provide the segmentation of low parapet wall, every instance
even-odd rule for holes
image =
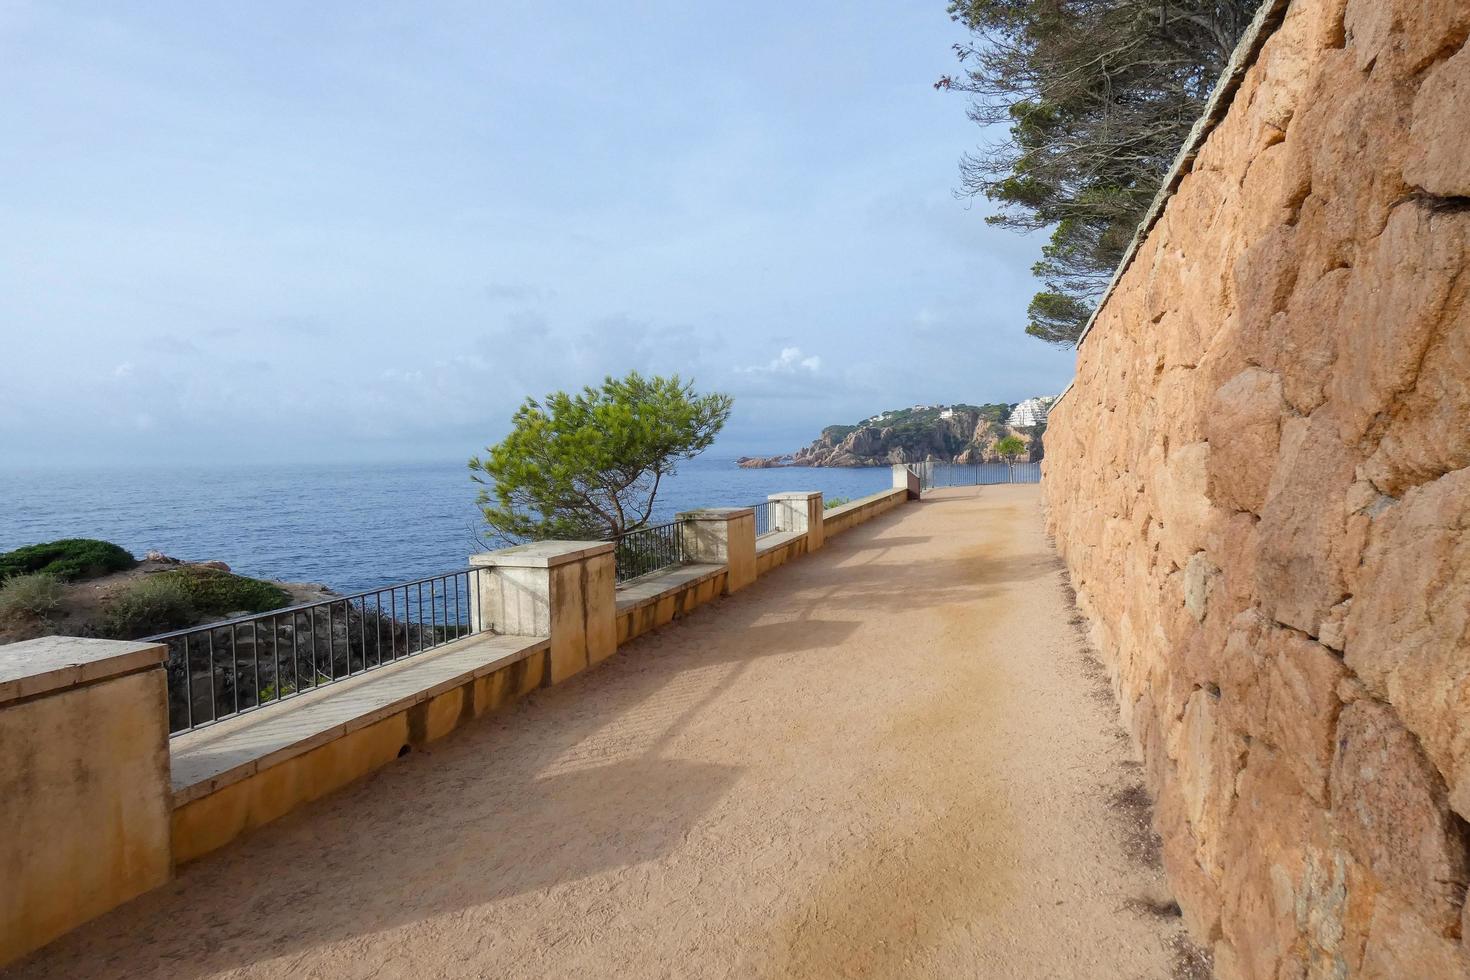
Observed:
[[[1048,520],[1146,763],[1169,877],[1195,937],[1213,947],[1219,977],[1467,977],[1465,891],[1470,875],[1470,467],[1470,47],[1470,7],[1463,3],[1297,1],[1264,5],[1285,18],[1240,65],[1239,83],[1104,304],[1080,349],[1075,383],[1050,414],[1044,467]]]
[[[862,523],[903,504],[913,498],[906,487],[885,491],[829,509],[824,515],[825,534],[829,537]]]
[[[483,634],[325,688],[278,707],[248,714],[175,738],[172,756],[173,809],[172,830],[173,862],[190,862],[281,816],[446,735],[468,721],[509,704],[549,682],[551,646],[549,639]]]
[[[726,593],[728,574],[725,565],[691,565],[669,572],[654,574],[620,589],[617,601],[617,642],[622,645],[645,633],[674,621]]]
[[[175,869],[502,706],[594,667],[621,645],[746,585],[785,562],[819,549],[826,536],[877,516],[909,498],[900,488],[824,513],[819,493],[774,494],[793,529],[757,540],[749,507],[690,512],[688,549],[699,560],[614,587],[612,546],[603,542],[543,542],[473,557],[479,590],[471,599],[477,634],[406,659],[169,739],[162,646],[55,637],[5,647],[0,666],[0,824],[7,828],[0,854],[9,877],[0,894],[0,968],[83,922],[167,881]]]
[[[776,533],[759,540],[757,550],[757,574],[764,575],[789,562],[808,553],[808,535],[799,533]]]

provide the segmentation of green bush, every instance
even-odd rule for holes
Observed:
[[[199,615],[223,615],[234,612],[262,612],[284,606],[290,598],[285,591],[268,582],[215,569],[195,566],[186,566],[159,573],[149,577],[177,582]]]
[[[196,614],[184,583],[172,573],[148,575],[114,594],[107,607],[104,628],[107,635],[121,639],[132,639],[188,626],[194,621]]]
[[[109,636],[131,639],[190,626],[205,617],[219,617],[238,612],[263,612],[284,606],[289,598],[287,593],[271,583],[210,568],[185,566],[151,574],[113,595],[107,610],[105,628]]]
[[[137,563],[135,558],[123,548],[109,542],[92,539],[64,539],[51,542],[23,547],[0,555],[0,580],[30,573],[45,573],[61,581],[78,581],[132,568]]]
[[[59,605],[62,597],[62,586],[54,576],[46,573],[24,573],[11,576],[0,585],[0,621],[16,621],[34,619],[43,619]]]
[[[825,509],[832,509],[846,504],[851,502],[851,498],[841,497],[834,497],[824,501],[824,505]]]

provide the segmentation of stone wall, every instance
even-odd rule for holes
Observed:
[[[1075,385],[1050,416],[1044,480],[1049,522],[1145,760],[1171,880],[1193,933],[1214,948],[1219,976],[1470,976],[1465,943],[1470,764],[1470,295],[1470,4],[1459,0],[1292,0],[1106,301],[1080,350]]]

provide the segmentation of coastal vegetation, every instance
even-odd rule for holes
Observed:
[[[131,568],[138,563],[133,555],[116,544],[96,539],[70,538],[23,547],[0,555],[0,581],[16,575],[40,573],[65,582],[80,581]]]
[[[0,586],[0,622],[22,622],[28,620],[44,620],[60,604],[63,591],[62,583],[53,575],[43,572],[28,572],[10,576]]]
[[[477,500],[492,536],[504,543],[546,539],[614,539],[648,524],[660,484],[682,462],[707,450],[729,417],[733,399],[722,393],[696,393],[693,384],[677,377],[643,376],[634,371],[622,378],[607,377],[599,388],[587,387],[578,393],[555,392],[542,400],[528,399],[514,415],[510,435],[469,462],[473,480],[481,485]]]
[[[934,87],[971,95],[969,117],[983,126],[1007,126],[1008,137],[965,156],[961,162],[961,195],[984,197],[1000,207],[986,222],[1023,232],[1046,230],[1051,234],[1033,271],[1043,286],[1029,304],[1027,333],[1056,345],[1073,346],[1222,71],[1261,0],[1088,0],[951,0],[948,12],[972,33],[971,41],[953,46],[961,67],[956,75],[942,75]]]
[[[182,565],[177,568],[148,575],[115,592],[106,606],[105,633],[116,638],[135,638],[192,625],[204,619],[224,617],[234,614],[263,612],[287,605],[290,598],[287,592],[273,583],[202,565]]]
[[[240,613],[262,612],[291,604],[294,595],[276,583],[236,574],[218,562],[189,563],[151,553],[142,563],[120,545],[96,539],[66,539],[27,546],[0,556],[0,643],[58,632],[74,635],[134,639]]]
[[[160,575],[140,579],[117,594],[106,607],[103,633],[114,638],[137,638],[182,627],[192,622],[193,610],[183,585],[178,579],[167,579]]]

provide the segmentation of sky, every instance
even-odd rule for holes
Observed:
[[[989,137],[966,117],[963,97],[932,89],[963,33],[940,0],[693,3],[69,3],[0,3],[0,465],[461,459],[503,436],[520,401],[634,370],[678,375],[735,397],[734,413],[715,449],[731,455],[795,450],[828,425],[915,403],[1012,401],[1061,390],[1074,358],[1023,334],[1041,240],[986,226],[987,204],[956,198],[958,157]]]

